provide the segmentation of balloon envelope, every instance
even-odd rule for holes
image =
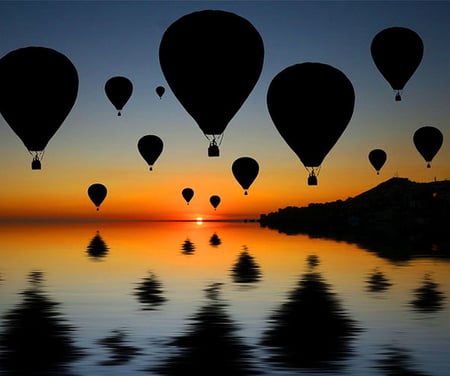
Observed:
[[[118,111],[118,115],[121,116],[121,111],[131,96],[133,91],[133,87],[132,83],[128,78],[121,76],[111,77],[106,83],[104,87],[106,95],[111,102]]]
[[[43,47],[27,47],[12,51],[0,59],[0,111],[4,118],[11,128],[22,141],[27,149],[34,155],[34,160],[39,161],[41,154],[50,140],[63,123],[75,103],[78,91],[78,72],[72,63],[66,56],[55,50]]]
[[[430,163],[441,147],[443,143],[443,135],[440,130],[434,127],[430,126],[425,126],[416,130],[413,137],[413,142],[415,146],[418,151],[422,156],[427,163],[427,167],[430,167]]]
[[[165,88],[162,86],[158,86],[155,90],[160,99],[161,99],[165,92]]]
[[[162,38],[159,50],[160,64],[164,75],[173,93],[185,109],[195,120],[205,135],[212,135],[212,140],[223,133],[227,125],[242,105],[252,90],[259,78],[263,66],[264,48],[261,36],[249,21],[235,14],[219,10],[206,10],[188,14],[182,17],[169,26]]]
[[[97,208],[99,211],[99,207],[104,200],[107,194],[107,189],[104,185],[99,183],[96,183],[89,186],[88,191],[88,195],[91,200]]]
[[[368,158],[371,164],[375,169],[377,173],[378,174],[379,174],[379,170],[382,168],[385,163],[387,159],[387,155],[385,151],[380,149],[374,149],[369,152]]]
[[[150,167],[151,172],[153,165],[162,152],[163,148],[163,142],[158,136],[154,135],[146,135],[141,138],[138,142],[138,149],[141,155]]]
[[[232,172],[235,178],[244,190],[246,195],[250,186],[256,178],[259,172],[259,165],[257,161],[250,157],[240,157],[233,162],[232,167]]]
[[[315,176],[315,169],[321,165],[325,157],[337,141],[347,126],[353,114],[355,95],[352,83],[341,71],[329,65],[318,63],[303,63],[288,67],[276,75],[271,82],[267,94],[267,103],[269,112],[275,126],[285,141],[301,160],[305,167],[310,168],[310,176]]]
[[[188,205],[190,201],[193,197],[194,195],[194,193],[193,189],[189,188],[184,188],[182,191],[182,196],[186,201]]]
[[[212,195],[210,198],[210,202],[212,206],[213,206],[215,210],[216,209],[218,205],[219,205],[221,201],[220,197],[216,195]]]
[[[396,100],[401,100],[399,91],[403,89],[406,84],[416,70],[422,60],[424,47],[422,40],[418,34],[410,29],[402,27],[392,27],[380,31],[373,39],[371,46],[371,54],[375,64],[382,75],[389,83],[393,89],[397,91]]]

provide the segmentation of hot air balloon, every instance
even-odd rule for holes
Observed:
[[[0,59],[0,111],[5,120],[20,139],[33,157],[32,169],[41,169],[41,161],[46,147],[49,141],[60,127],[74,105],[78,91],[78,72],[72,63],[66,56],[55,50],[43,47],[27,47],[12,51]]]
[[[386,162],[387,156],[385,151],[380,149],[374,149],[369,152],[368,158],[370,162],[375,169],[378,176],[380,170]]]
[[[247,195],[248,193],[247,191],[257,176],[259,171],[259,166],[257,161],[252,158],[248,157],[240,157],[233,162],[232,167],[232,172],[235,178],[241,186],[245,191],[244,194]]]
[[[106,95],[111,102],[118,111],[118,116],[121,116],[121,111],[131,96],[133,91],[133,85],[131,81],[127,78],[122,76],[116,76],[111,78],[106,82],[105,87],[105,91]]]
[[[418,34],[412,30],[402,27],[392,27],[383,30],[376,35],[373,40],[371,46],[371,54],[375,64],[382,75],[396,92],[395,101],[401,101],[401,92],[419,65],[422,59],[424,46],[422,40]]]
[[[161,99],[165,92],[165,88],[162,86],[158,86],[155,90],[160,99]]]
[[[443,143],[443,135],[440,130],[434,127],[430,126],[425,126],[416,130],[413,137],[413,142],[415,146],[418,151],[422,156],[427,163],[427,167],[430,169],[431,165],[430,163],[441,147]]]
[[[172,91],[180,103],[196,122],[210,142],[208,153],[211,157],[219,156],[219,149],[225,128],[243,104],[258,80],[263,66],[264,48],[261,36],[249,21],[235,14],[219,10],[205,10],[185,15],[170,25],[163,35],[159,50],[160,64],[164,75]]]
[[[189,188],[184,188],[182,191],[182,195],[185,200],[186,200],[187,204],[188,206],[190,201],[193,198],[194,194],[194,193],[193,189]]]
[[[146,135],[141,138],[138,142],[138,149],[141,155],[148,164],[150,166],[148,170],[152,171],[152,167],[155,162],[160,155],[163,149],[163,142],[158,136],[154,135]]]
[[[214,207],[215,211],[218,205],[219,205],[221,201],[220,197],[216,195],[213,195],[210,197],[210,201],[211,205]]]
[[[345,129],[351,118],[354,109],[355,95],[352,84],[346,76],[339,70],[329,65],[318,63],[303,63],[288,67],[276,75],[270,84],[267,95],[267,103],[269,112],[275,126],[288,145],[296,154],[309,172],[308,185],[317,185],[317,176],[324,158],[335,144]]]
[[[104,200],[107,194],[107,189],[104,185],[99,183],[95,183],[95,184],[90,185],[88,189],[88,195],[92,202],[93,202],[97,209],[96,210],[98,211],[101,204]]]

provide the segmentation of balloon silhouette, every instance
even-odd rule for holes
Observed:
[[[27,47],[12,51],[0,59],[0,111],[5,120],[20,139],[33,157],[32,169],[41,169],[41,161],[47,144],[62,124],[71,110],[77,97],[79,80],[77,71],[73,64],[66,56],[55,50],[43,47]]]
[[[375,169],[378,176],[380,170],[386,162],[387,158],[386,152],[380,149],[374,149],[369,152],[368,158],[370,162]]]
[[[376,35],[373,40],[371,46],[371,54],[375,64],[382,75],[396,92],[395,101],[401,101],[401,91],[413,74],[419,65],[422,59],[424,46],[422,40],[418,34],[412,30],[402,27],[392,27],[383,30]]]
[[[264,48],[261,36],[249,21],[235,14],[219,10],[205,10],[185,15],[170,25],[163,35],[159,50],[159,59],[164,76],[177,99],[198,125],[210,142],[208,156],[219,156],[219,148],[225,128],[243,104],[258,80],[263,66]]]
[[[270,84],[267,95],[267,104],[270,115],[275,126],[288,145],[296,154],[309,172],[308,185],[317,185],[317,177],[323,160],[342,134],[351,118],[354,109],[355,93],[351,82],[341,71],[329,65],[318,63],[303,63],[288,67],[276,75]]]
[[[118,111],[118,116],[121,116],[121,111],[131,96],[133,91],[133,87],[132,83],[128,78],[120,76],[110,78],[105,85],[105,91],[106,95],[111,102]]]
[[[434,127],[430,126],[425,126],[416,130],[413,137],[413,142],[415,146],[418,151],[422,156],[427,163],[427,168],[431,168],[431,162],[434,157],[437,153],[441,147],[443,143],[443,135],[440,130]]]
[[[161,99],[165,92],[165,88],[162,86],[158,86],[155,90],[160,99]]]
[[[138,142],[138,149],[141,155],[150,167],[149,166],[149,170],[152,171],[153,165],[160,155],[163,149],[163,142],[158,136],[154,135],[146,135],[141,138]]]
[[[188,206],[190,201],[193,198],[194,194],[194,193],[193,189],[189,188],[184,188],[182,191],[182,195],[185,200],[186,200],[187,204]]]
[[[257,176],[259,171],[259,166],[257,161],[252,158],[248,157],[240,157],[233,162],[232,167],[232,172],[235,178],[241,186],[245,191],[244,194],[247,195],[248,193],[247,191]]]
[[[99,183],[95,183],[95,184],[90,185],[88,189],[88,195],[92,202],[93,202],[97,209],[96,209],[98,212],[100,206],[104,200],[107,194],[107,189],[104,185]]]
[[[217,206],[220,204],[221,200],[219,196],[215,195],[214,195],[210,197],[210,202],[211,204],[214,208],[216,211]]]

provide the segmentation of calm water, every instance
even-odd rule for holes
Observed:
[[[394,262],[351,244],[299,235],[288,236],[252,223],[128,223],[124,224],[0,225],[0,317],[2,374],[28,374],[89,375],[189,375],[194,374],[217,375],[293,375],[324,374],[360,375],[448,375],[450,367],[450,263],[437,252],[436,257],[420,257],[404,262]]]

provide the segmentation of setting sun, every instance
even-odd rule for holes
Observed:
[[[199,216],[196,218],[197,225],[198,224],[202,224],[203,222],[203,217]]]

